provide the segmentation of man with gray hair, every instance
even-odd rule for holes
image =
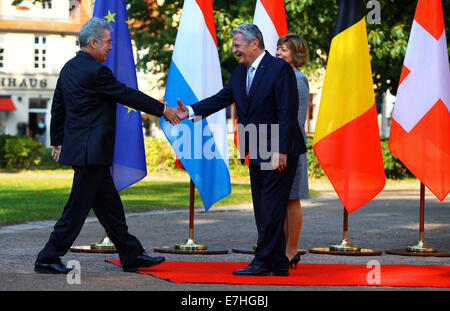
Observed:
[[[110,171],[114,151],[117,102],[130,107],[159,117],[163,116],[173,124],[179,123],[179,119],[170,107],[137,90],[128,87],[116,79],[110,69],[102,64],[112,48],[110,24],[101,18],[93,18],[81,27],[79,35],[80,50],[75,57],[68,61],[62,69],[55,90],[52,104],[50,134],[53,160],[65,165],[71,165],[74,171],[72,190],[61,217],[56,223],[47,243],[38,255],[35,264],[35,271],[41,273],[60,273],[65,274],[71,271],[61,261],[60,257],[65,255],[78,235],[91,208],[118,250],[120,260],[125,271],[135,271],[140,267],[148,267],[163,263],[164,257],[153,258],[144,253],[144,249],[139,241],[128,232],[122,203],[114,184]]]
[[[197,116],[205,117],[230,105],[235,102],[239,122],[245,128],[249,125],[256,125],[256,135],[239,135],[239,144],[241,148],[241,157],[250,154],[249,164],[253,204],[258,234],[257,246],[254,259],[247,268],[234,271],[235,275],[253,276],[268,275],[287,276],[289,266],[285,251],[286,243],[283,229],[289,195],[295,173],[299,154],[306,152],[306,146],[300,135],[297,119],[298,103],[298,94],[295,74],[291,66],[283,60],[272,56],[265,50],[262,34],[255,24],[243,24],[232,31],[233,39],[233,52],[238,58],[239,64],[233,72],[228,85],[216,94],[190,106],[185,106],[178,99],[178,107],[174,109],[181,119],[190,118]],[[271,137],[271,134],[263,131],[278,126],[279,137]],[[267,159],[264,155],[267,147],[272,149],[272,159]],[[276,146],[270,144],[278,138],[278,150],[274,150]],[[257,150],[249,150],[249,145],[256,145]],[[268,171],[269,164],[273,167]]]

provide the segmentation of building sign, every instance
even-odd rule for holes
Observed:
[[[49,89],[49,82],[47,77],[38,77],[40,78],[29,76],[31,77],[15,76],[0,76],[0,88],[4,88],[25,89]]]

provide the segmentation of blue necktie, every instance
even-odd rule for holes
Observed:
[[[251,66],[249,68],[248,66],[247,79],[246,93],[248,96],[251,87],[253,78],[254,76],[254,72],[255,68]]]

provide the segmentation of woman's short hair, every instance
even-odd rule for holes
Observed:
[[[285,45],[291,52],[295,67],[300,67],[306,64],[309,60],[309,52],[307,43],[305,39],[301,36],[294,34],[289,34],[278,39],[277,46]]]
[[[104,31],[107,30],[111,32],[112,28],[107,20],[100,18],[94,17],[85,23],[81,28],[78,35],[78,40],[80,47],[87,47],[91,39],[94,38],[99,44],[104,36]]]
[[[258,47],[261,49],[265,48],[262,34],[258,27],[254,24],[250,23],[244,23],[246,24],[242,24],[236,28],[231,32],[232,36],[237,35],[235,34],[240,33],[242,36],[243,40],[249,43],[254,39],[258,39],[259,43]]]

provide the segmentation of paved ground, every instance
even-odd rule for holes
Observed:
[[[426,290],[434,291],[443,289],[429,288],[387,288],[356,286],[341,287],[305,286],[262,286],[207,284],[177,284],[151,277],[132,273],[125,273],[119,268],[103,261],[117,258],[116,254],[87,254],[69,252],[62,261],[77,260],[81,263],[81,284],[68,284],[65,276],[57,275],[45,275],[34,273],[33,268],[35,257],[49,237],[54,221],[29,223],[22,225],[0,227],[0,291],[163,291],[313,291],[322,290],[333,291]],[[349,216],[349,241],[365,248],[380,250],[396,249],[416,243],[418,239],[419,217],[419,185],[415,182],[387,183],[384,190],[372,201]],[[251,205],[212,208],[206,213],[197,209],[195,215],[195,237],[199,243],[207,244],[211,248],[225,248],[231,250],[226,255],[182,255],[174,254],[164,255],[168,261],[221,261],[248,262],[252,259],[252,255],[240,254],[231,252],[232,247],[253,245],[256,240],[256,231]],[[329,183],[311,183],[311,188],[321,191],[322,197],[303,201],[304,224],[300,240],[299,247],[305,249],[324,247],[339,242],[342,237],[343,209]],[[131,214],[126,215],[130,231],[139,238],[152,255],[154,248],[182,242],[188,237],[188,210],[181,210],[176,212],[165,211]],[[441,203],[427,190],[425,208],[425,240],[429,246],[450,251],[450,198]],[[302,263],[331,263],[364,264],[374,259],[383,264],[450,265],[450,257],[418,257],[389,255],[384,253],[380,256],[344,256],[313,254],[309,252],[302,257]],[[95,218],[89,218],[74,245],[88,245],[101,239],[104,231]]]

